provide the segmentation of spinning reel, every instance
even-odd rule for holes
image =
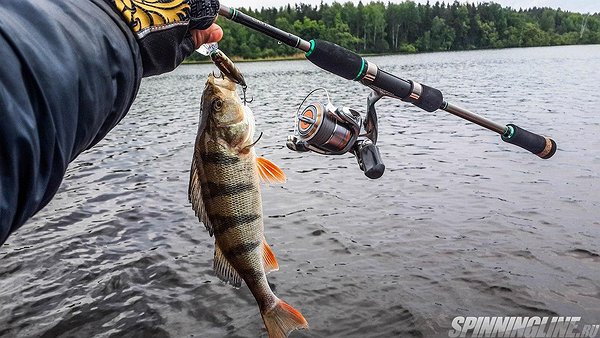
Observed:
[[[294,127],[294,135],[288,136],[287,147],[292,150],[300,152],[312,151],[324,155],[341,155],[349,152],[355,155],[359,165],[367,177],[374,179],[380,178],[383,174],[385,169],[377,144],[377,119],[375,103],[383,96],[375,91],[367,98],[367,113],[364,120],[358,111],[345,107],[336,107],[332,104],[327,90],[323,88],[318,88],[309,93],[300,105],[296,113]],[[310,103],[303,108],[309,97],[319,90],[325,91],[327,98],[327,103],[315,102]]]

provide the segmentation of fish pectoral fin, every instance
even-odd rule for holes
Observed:
[[[235,269],[229,262],[223,254],[220,248],[215,241],[215,251],[214,255],[213,268],[217,276],[223,281],[237,288],[241,287],[242,278]]]
[[[256,164],[258,171],[261,180],[267,183],[285,183],[286,179],[285,173],[275,164],[269,160],[263,157],[258,157],[256,160]]]
[[[213,228],[211,223],[208,217],[206,209],[203,201],[202,190],[202,185],[200,177],[202,175],[197,171],[201,166],[201,160],[199,155],[195,150],[194,152],[190,174],[190,179],[188,191],[188,197],[189,201],[192,205],[192,209],[195,211],[195,214],[201,222],[203,222],[206,228],[209,232],[210,236],[213,236]]]
[[[267,240],[263,238],[263,264],[265,272],[266,273],[268,273],[272,271],[278,271],[279,269],[278,263],[272,250],[269,245],[266,241]]]

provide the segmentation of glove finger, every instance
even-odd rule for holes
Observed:
[[[209,18],[210,17],[206,17],[202,18],[192,18],[190,19],[189,28],[190,30],[195,29],[200,30],[204,30],[210,27],[214,22],[216,18],[215,17]]]
[[[186,58],[190,56],[196,49],[194,40],[192,38],[191,34],[188,33],[182,41],[179,48],[183,57],[181,60],[177,60],[179,65]]]
[[[219,12],[220,4],[218,0],[189,0],[190,10],[190,20],[189,29],[197,29],[201,30],[206,29],[214,22]]]
[[[196,49],[200,47],[201,45],[209,43],[217,42],[221,40],[223,36],[223,32],[221,27],[216,24],[212,24],[210,27],[204,30],[194,30],[196,29],[190,31],[193,41],[194,39]]]

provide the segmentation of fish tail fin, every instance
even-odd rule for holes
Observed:
[[[283,301],[278,298],[274,307],[262,313],[263,320],[268,332],[269,338],[286,338],[292,330],[304,329],[308,329],[308,323],[299,311]]]

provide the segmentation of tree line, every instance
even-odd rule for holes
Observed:
[[[242,12],[306,39],[325,39],[360,53],[401,53],[498,48],[600,43],[600,12],[589,15],[548,8],[514,9],[494,3],[475,4],[454,2],[447,4],[443,2],[420,4],[410,1],[399,3],[385,3],[377,1],[364,4],[360,1],[357,6],[353,2],[327,4],[323,3],[319,6],[303,4],[289,5],[278,8],[264,8],[257,10],[239,8]],[[283,45],[268,37],[221,17],[218,22],[224,30],[223,40],[219,44],[220,48],[231,57],[239,57],[248,59],[282,57],[298,54],[297,50]],[[191,61],[205,59],[196,53],[190,57]]]

